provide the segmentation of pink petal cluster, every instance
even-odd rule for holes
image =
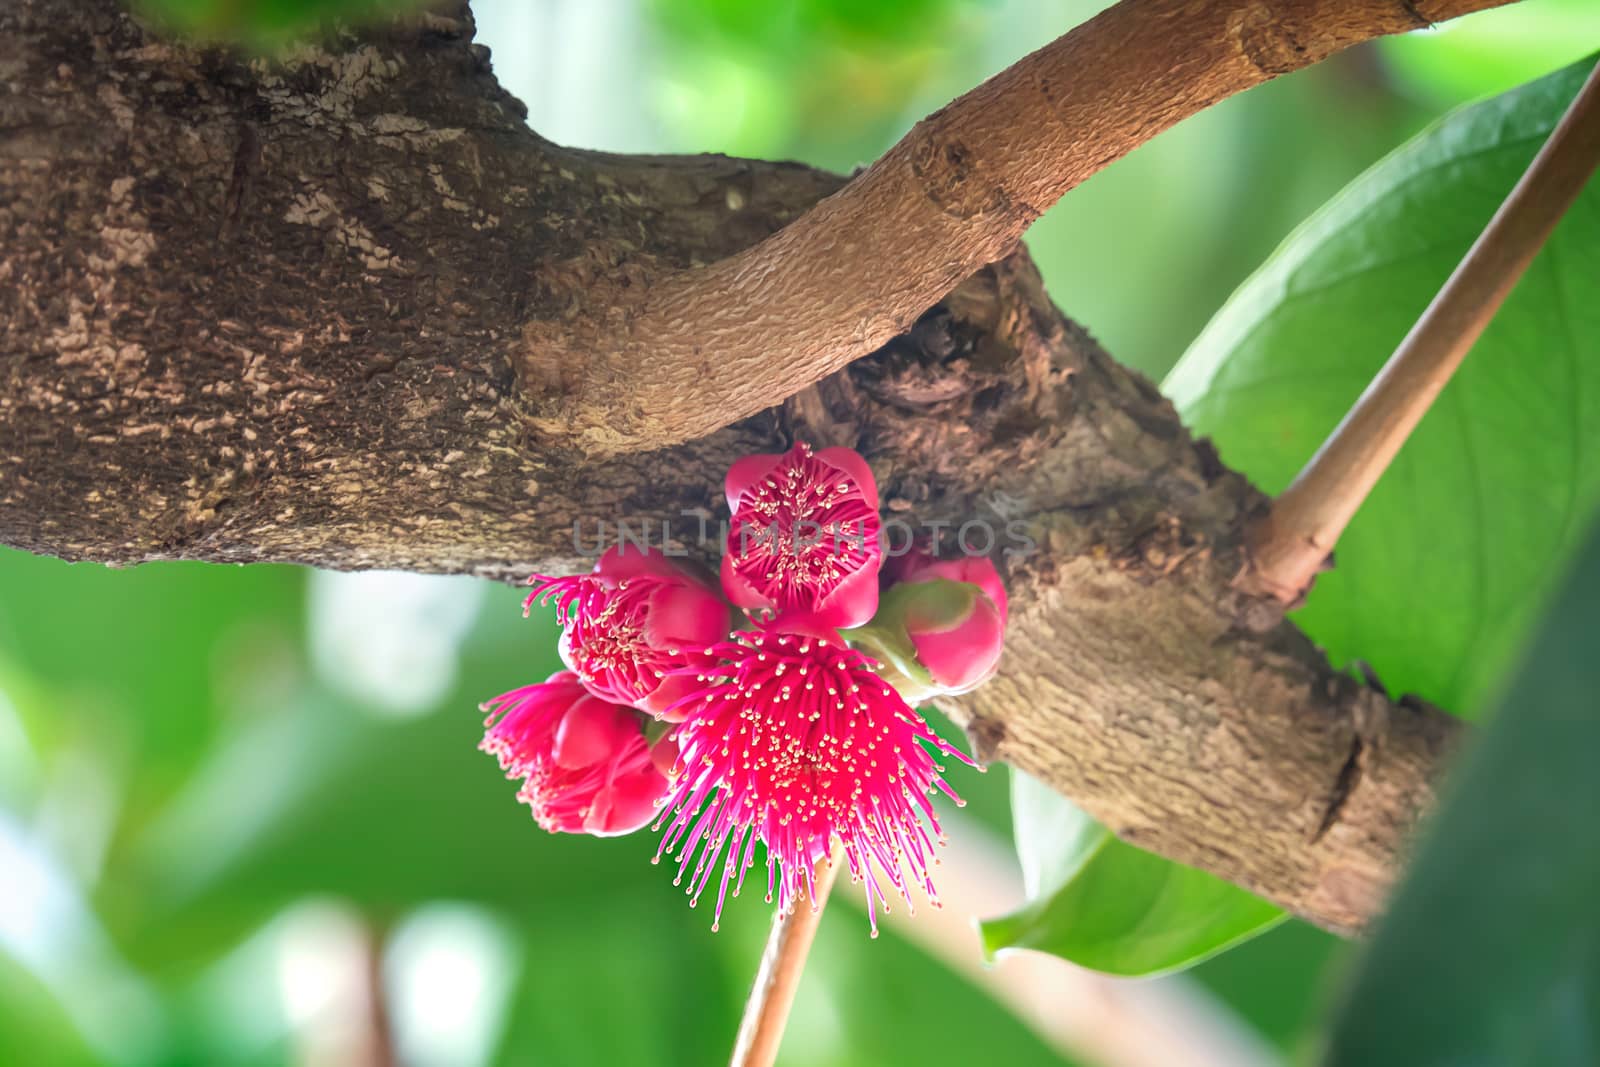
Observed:
[[[874,936],[878,907],[888,908],[887,888],[909,901],[908,886],[918,884],[937,905],[929,872],[939,828],[929,796],[937,787],[955,799],[927,747],[965,759],[939,739],[897,692],[874,672],[877,664],[812,619],[782,618],[757,630],[739,633],[714,649],[721,666],[699,677],[703,688],[687,701],[687,713],[676,733],[681,769],[671,788],[661,852],[680,851],[678,883],[688,874],[691,899],[696,901],[720,868],[716,913],[718,921],[731,883],[736,896],[754,862],[756,840],[765,844],[768,901],[775,893],[780,910],[791,911],[837,839],[854,878],[864,882]]]
[[[883,560],[876,484],[869,467],[854,450],[836,447],[813,453],[808,445],[799,442],[788,453],[755,455],[737,461],[728,473],[725,489],[732,517],[722,564],[722,584],[730,600],[740,608],[767,613],[802,612],[829,626],[852,627],[870,620],[878,604],[878,573]]]
[[[727,636],[731,622],[728,604],[709,584],[656,549],[622,545],[602,554],[590,574],[558,578],[536,575],[529,580],[532,589],[524,603],[525,616],[534,604],[554,600],[563,629],[559,647],[563,662],[582,679],[591,692],[615,703],[633,705],[659,716],[672,707],[687,691],[678,670],[707,663],[703,650]]]
[[[484,703],[486,732],[479,748],[497,757],[508,778],[524,780],[517,798],[529,805],[538,824],[547,831],[611,836],[630,833],[651,821],[668,784],[642,733],[645,717],[634,709],[608,702],[588,692],[576,674],[560,670],[544,682],[512,690]]]

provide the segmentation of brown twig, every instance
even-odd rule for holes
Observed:
[[[731,1067],[771,1067],[775,1060],[808,954],[842,858],[836,852],[816,865],[811,882],[814,900],[809,907],[803,899],[789,915],[776,915],[752,990],[747,1002],[731,1061]]]
[[[1447,282],[1352,409],[1252,533],[1253,568],[1244,581],[1291,604],[1303,596],[1352,517],[1480,335],[1600,163],[1600,69],[1590,75],[1550,137]]]

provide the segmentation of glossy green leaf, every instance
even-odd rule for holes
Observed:
[[[1015,913],[981,924],[986,953],[1022,948],[1049,952],[1086,967],[1119,975],[1151,975],[1190,966],[1281,921],[1285,913],[1256,897],[1205,872],[1177,864],[1118,840],[1104,827],[1035,779],[1013,770],[1013,814],[1029,903]]]
[[[1336,1067],[1425,1067],[1476,1064],[1510,1067],[1600,1063],[1600,913],[1594,896],[1600,883],[1600,852],[1593,823],[1600,810],[1600,777],[1594,766],[1600,747],[1600,528],[1596,528],[1580,562],[1491,723],[1475,741],[1417,858],[1416,865],[1385,918],[1339,1015],[1329,1060]]]
[[[1504,673],[1600,493],[1600,301],[1600,184],[1591,183],[1345,533],[1334,570],[1322,576],[1297,621],[1339,661],[1364,660],[1394,692],[1413,692],[1467,715]],[[1417,318],[1525,168],[1593,65],[1587,62],[1451,115],[1376,165],[1296,231],[1215,317],[1167,380],[1166,389],[1192,428],[1213,437],[1225,462],[1248,473],[1268,492],[1280,491],[1342,417]]]

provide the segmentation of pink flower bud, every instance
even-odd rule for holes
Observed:
[[[937,578],[897,586],[905,592],[903,623],[919,663],[927,670],[934,684],[944,693],[955,694],[970,691],[993,674],[1002,650],[1005,620],[1003,609],[976,583]]]
[[[635,710],[603,700],[586,692],[584,696],[573,702],[559,720],[553,741],[552,756],[557,764],[566,769],[581,769],[607,761],[615,752],[624,750],[640,732],[640,714]]]
[[[849,448],[830,448],[814,453],[802,442],[786,453],[749,456],[731,466],[725,485],[732,518],[721,570],[723,590],[738,608],[766,613],[807,612],[832,627],[857,626],[871,618],[878,604],[877,574],[882,562],[877,488],[869,467],[860,455]]]
[[[885,591],[880,610],[869,624],[852,634],[851,639],[886,663],[886,677],[893,681],[909,701],[970,691],[994,674],[1002,649],[1008,602],[1000,576],[990,561],[977,556],[939,562],[924,556],[905,569],[903,578]]]
[[[597,562],[591,574],[561,578],[536,575],[528,580],[533,590],[524,602],[524,615],[537,603],[555,599],[563,631],[559,649],[563,660],[596,697],[659,714],[681,699],[688,686],[675,671],[707,662],[704,650],[727,637],[732,619],[728,605],[711,584],[657,550],[625,545],[608,550]]]
[[[646,755],[643,765],[617,775],[609,781],[606,788],[597,792],[583,818],[583,832],[602,837],[626,835],[647,825],[660,813],[660,803],[667,788],[666,779],[651,763]]]
[[[905,582],[917,582],[938,578],[975,584],[983,590],[998,609],[1002,623],[1007,618],[1008,602],[1003,582],[990,558],[979,556],[964,556],[947,560],[934,559],[927,555],[915,551],[906,557],[907,565],[898,580]]]
[[[486,733],[479,747],[497,757],[508,778],[524,780],[517,798],[528,804],[538,824],[548,831],[611,836],[632,832],[650,822],[669,787],[667,776],[655,765],[643,734],[644,716],[638,711],[599,699],[588,692],[576,673],[561,670],[542,683],[512,690],[484,704]]]

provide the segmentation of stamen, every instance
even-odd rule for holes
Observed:
[[[926,792],[948,791],[933,757],[948,748],[894,690],[876,683],[867,656],[805,636],[769,630],[719,644],[714,652],[722,664],[683,705],[688,714],[677,731],[682,763],[701,770],[674,783],[666,804],[674,813],[662,848],[684,841],[679,870],[697,897],[720,867],[715,924],[729,892],[739,894],[758,836],[767,850],[768,898],[786,910],[795,907],[817,858],[828,854],[832,840],[839,840],[853,880],[865,882],[872,926],[880,909],[887,912],[889,887],[909,903],[909,886],[916,884],[932,902],[933,839],[941,833]],[[787,674],[807,679],[804,685],[766,684]]]

